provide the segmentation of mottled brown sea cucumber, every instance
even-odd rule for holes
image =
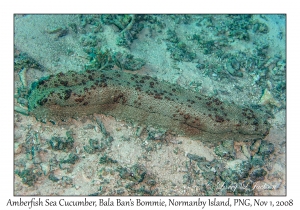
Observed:
[[[270,126],[264,114],[259,111],[237,105],[233,103],[224,102],[214,97],[208,97],[173,84],[147,76],[132,74],[120,71],[105,70],[97,71],[92,71],[88,70],[83,72],[77,73],[71,71],[67,73],[61,73],[44,78],[32,84],[28,97],[29,105],[29,114],[34,116],[41,121],[55,121],[66,120],[69,118],[75,118],[96,113],[110,115],[118,119],[166,129],[188,137],[205,141],[222,141],[228,139],[240,141],[262,138],[268,134]]]

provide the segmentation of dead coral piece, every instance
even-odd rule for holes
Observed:
[[[25,87],[27,87],[27,82],[26,75],[27,69],[26,68],[22,68],[19,73],[20,80],[22,83],[23,87],[27,88]]]
[[[280,107],[281,106],[280,102],[275,99],[274,98],[271,93],[267,88],[266,90],[265,88],[264,93],[261,98],[259,104],[264,105],[269,105],[267,104],[273,105],[277,107]]]

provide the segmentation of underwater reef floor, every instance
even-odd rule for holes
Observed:
[[[105,15],[15,15],[14,76],[15,97],[14,130],[14,195],[157,195],[180,195],[184,196],[211,195],[286,195],[286,102],[285,19],[284,15]],[[204,141],[194,139],[184,133],[176,132],[149,123],[131,122],[113,117],[108,113],[91,113],[59,119],[47,116],[47,120],[43,120],[43,110],[34,116],[31,111],[40,106],[51,103],[44,96],[35,101],[30,97],[36,84],[44,87],[36,92],[51,94],[55,85],[65,91],[52,97],[59,103],[74,100],[84,107],[86,102],[80,91],[88,91],[87,86],[96,78],[90,78],[80,82],[79,92],[67,90],[75,80],[61,80],[59,84],[49,84],[38,82],[53,75],[70,75],[73,70],[75,75],[81,72],[99,71],[123,71],[127,74],[137,75],[140,90],[144,91],[142,77],[151,77],[212,98],[218,98],[219,102],[233,103],[235,107],[249,107],[264,115],[268,120],[266,128],[262,126],[264,121],[246,120],[243,126],[258,135],[253,139],[243,139],[242,135],[236,139],[225,136],[211,142],[206,135]],[[186,111],[195,110],[193,101],[183,97],[177,103],[183,103]],[[171,116],[187,123],[194,123],[188,114]],[[109,99],[115,102],[127,104],[126,100],[121,96]],[[224,122],[225,116],[216,115],[214,123]],[[159,101],[163,94],[155,92],[152,97]],[[99,87],[106,87],[110,85],[108,77]],[[223,111],[208,107],[210,113]],[[229,122],[223,129],[231,129]],[[167,97],[176,100],[175,94]],[[90,97],[89,102],[98,100]]]

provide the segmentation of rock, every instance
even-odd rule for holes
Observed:
[[[245,156],[249,159],[251,158],[251,156],[247,147],[247,145],[243,144],[242,147],[242,151]]]
[[[16,174],[21,178],[22,178],[22,183],[27,185],[29,186],[33,186],[41,175],[42,174],[38,171],[40,170],[29,169],[25,169],[22,171],[16,170],[15,173]]]
[[[259,104],[263,105],[267,105],[269,104],[274,106],[279,107],[281,106],[280,102],[275,99],[274,98],[271,93],[267,88],[266,90],[265,88],[264,93],[261,98]]]
[[[256,169],[253,171],[252,172],[250,175],[250,178],[254,181],[260,181],[264,180],[265,176],[267,173],[264,169],[260,168],[258,169]]]
[[[202,176],[206,179],[210,181],[215,182],[216,180],[216,176],[214,172],[212,171],[208,171],[206,172],[202,172]]]
[[[236,166],[235,171],[237,171],[239,178],[240,179],[242,179],[248,177],[250,169],[251,169],[251,165],[249,161],[243,161],[242,163]]]
[[[117,168],[118,173],[119,171],[119,176],[123,179],[127,179],[131,181],[138,182],[138,183],[143,181],[147,172],[146,173],[146,168],[142,165],[141,165],[136,164],[132,166],[132,167],[128,169],[124,167],[121,167]]]
[[[15,154],[18,154],[22,152],[22,144],[20,143],[14,143],[14,146]]]
[[[139,126],[136,131],[136,136],[140,137],[145,127],[143,126]]]
[[[118,161],[111,159],[113,158],[108,157],[106,153],[104,156],[100,157],[99,163],[102,164],[118,163],[116,162]]]
[[[258,151],[261,143],[261,139],[257,140],[252,144],[250,148],[251,150],[251,156],[254,156]]]
[[[150,180],[148,180],[147,183],[148,185],[152,186],[156,185],[156,181],[152,179]]]
[[[266,156],[264,155],[269,155],[273,153],[275,149],[274,146],[275,145],[270,142],[268,142],[264,140],[261,142],[261,144],[259,148],[259,152],[257,152],[261,155]]]
[[[63,163],[71,164],[75,164],[75,163],[79,158],[79,156],[75,154],[71,153],[70,153],[68,157],[64,159],[60,160],[60,163],[65,164]]]
[[[73,179],[72,178],[67,176],[63,176],[61,180],[61,183],[63,187],[66,187],[68,185],[72,185],[73,183]]]
[[[59,150],[72,149],[73,147],[74,140],[70,138],[58,137],[54,137],[56,136],[52,137],[49,141],[49,143],[51,147],[51,149],[55,150],[55,151]]]
[[[200,161],[202,162],[198,162],[197,165],[202,171],[210,171],[211,167],[211,166],[210,162],[206,161]]]
[[[258,22],[254,24],[253,27],[253,31],[256,33],[260,33],[265,34],[269,32],[269,28],[268,28],[267,24],[259,22]]]
[[[188,184],[192,182],[192,177],[188,174],[184,174],[183,179],[183,184]]]
[[[117,189],[116,192],[117,195],[121,195],[125,193],[125,190],[123,189]]]
[[[33,163],[36,164],[40,164],[42,162],[40,157],[38,153],[34,155],[33,159]]]
[[[40,163],[40,165],[44,175],[48,175],[48,174],[50,170],[50,165],[46,163]]]
[[[196,65],[196,69],[197,68],[201,70],[205,68],[205,65],[200,63]]]
[[[220,175],[225,169],[225,164],[223,162],[216,159],[215,159],[211,161],[210,164],[211,168],[210,166],[210,170],[216,173],[216,175],[220,176]]]
[[[148,135],[147,139],[150,140],[163,140],[165,137],[166,130],[160,129],[155,129],[151,127],[149,127],[147,131],[148,131]]]
[[[87,130],[90,129],[95,129],[95,126],[91,124],[88,124],[84,126],[83,129]]]
[[[193,161],[199,162],[206,161],[206,158],[204,157],[200,157],[200,156],[188,153],[187,156],[190,160],[195,160]]]
[[[252,166],[263,166],[265,163],[262,156],[255,154],[252,158],[251,162]]]
[[[243,74],[240,70],[239,72],[240,66],[240,65],[238,61],[234,58],[230,59],[229,59],[225,66],[226,69],[232,76],[243,77]]]
[[[229,184],[231,184],[233,182],[238,182],[239,178],[237,173],[231,169],[230,168],[225,170],[221,173],[220,177],[223,181]]]
[[[238,179],[242,179],[248,177],[250,169],[251,169],[251,165],[249,161],[244,161],[237,159],[238,160],[229,161],[227,164],[227,168],[233,170],[231,171],[235,172],[238,178]]]
[[[221,145],[217,146],[214,151],[216,154],[217,155],[221,157],[228,158],[228,159],[236,157],[235,156],[234,145],[233,140],[225,140],[227,141],[223,141]]]
[[[55,176],[54,173],[50,173],[48,177],[49,179],[50,180],[54,182],[58,182],[60,179]]]

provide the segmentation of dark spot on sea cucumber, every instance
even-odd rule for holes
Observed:
[[[155,94],[154,98],[158,99],[162,99],[161,95],[157,94]]]
[[[62,86],[67,86],[68,85],[68,81],[60,81],[60,84],[64,85]]]
[[[216,122],[224,122],[224,118],[218,115],[215,115],[215,118]]]
[[[76,98],[75,101],[76,102],[80,103],[84,101],[84,97],[79,97],[81,98]]]
[[[43,99],[38,101],[38,104],[42,106],[49,100],[47,98],[43,98]]]
[[[65,95],[64,100],[66,100],[70,98],[72,91],[73,90],[69,89],[65,91]]]

